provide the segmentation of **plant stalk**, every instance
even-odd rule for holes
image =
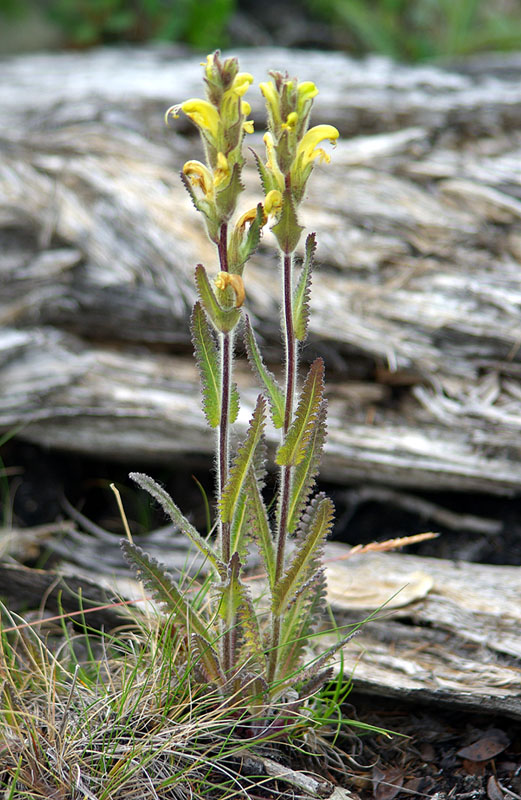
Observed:
[[[232,369],[233,333],[221,333],[219,337],[220,343],[221,369],[221,413],[218,432],[217,473],[217,500],[219,509],[225,485],[228,479],[230,458],[229,449],[229,421]],[[234,626],[228,629],[226,620],[222,620],[221,636],[223,664],[226,674],[230,675],[234,664]],[[220,512],[218,512],[219,521],[218,525],[219,539],[221,546],[221,559],[226,566],[229,562],[231,557],[230,522],[222,522]],[[220,230],[218,249],[220,268],[221,272],[228,272],[227,245],[227,223],[222,223]]]
[[[293,253],[283,253],[283,276],[282,274],[284,344],[286,385],[285,386],[285,411],[282,435],[283,441],[291,425],[295,400],[297,368],[297,341],[295,335],[293,321]],[[289,507],[292,479],[292,467],[284,465],[281,470],[280,499],[275,571],[275,585],[279,582],[283,574],[284,567]],[[272,681],[275,677],[277,664],[281,622],[280,617],[276,615],[273,619],[272,634],[268,670],[268,680]]]

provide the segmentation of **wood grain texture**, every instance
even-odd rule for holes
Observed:
[[[357,63],[343,55],[258,49],[241,53],[242,65],[261,81],[269,68],[279,67],[321,86],[313,122],[335,122],[343,134],[329,167],[317,167],[302,212],[303,222],[317,231],[319,243],[307,358],[320,352],[329,366],[330,430],[323,475],[338,482],[369,481],[413,488],[516,492],[521,488],[521,328],[521,176],[520,172],[521,58],[516,55],[472,61],[456,69],[399,66],[376,56]],[[120,49],[4,59],[0,103],[0,385],[0,427],[42,444],[129,461],[162,461],[187,452],[210,453],[212,442],[200,412],[188,333],[188,317],[194,297],[193,268],[201,260],[214,272],[216,258],[176,174],[183,162],[200,148],[185,122],[163,127],[163,111],[174,102],[200,93],[200,61],[176,49]],[[276,364],[280,356],[275,246],[269,232],[246,274],[247,308],[263,341],[268,360]],[[259,183],[251,161],[246,171],[243,208],[255,204]],[[238,430],[243,430],[254,399],[254,388],[244,376],[244,400]],[[261,103],[252,90],[253,115],[261,131]],[[262,152],[260,134],[253,135],[251,144]]]

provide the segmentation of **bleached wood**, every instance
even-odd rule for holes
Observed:
[[[323,476],[340,482],[366,481],[418,488],[509,492],[521,489],[521,360],[520,335],[521,287],[520,58],[490,59],[458,69],[400,66],[375,56],[359,63],[339,54],[260,50],[241,52],[242,66],[261,80],[276,66],[320,84],[314,122],[335,122],[343,134],[329,167],[317,166],[302,213],[303,221],[318,232],[319,246],[311,320],[311,342],[304,354],[323,353],[330,368],[330,433]],[[5,430],[20,426],[19,436],[47,445],[129,461],[160,461],[191,452],[208,454],[212,444],[199,413],[187,320],[194,297],[193,267],[199,260],[215,271],[215,256],[176,174],[199,146],[185,120],[163,127],[163,111],[174,102],[201,92],[201,61],[175,48],[118,48],[79,53],[41,54],[3,59],[0,92],[0,325],[0,427]],[[247,306],[272,362],[280,356],[274,246],[270,233],[246,273]],[[258,202],[258,181],[251,161],[245,175],[244,208]],[[254,391],[248,387],[238,429],[243,429]],[[261,131],[261,104],[252,90],[253,114]],[[260,134],[253,135],[252,145],[262,152]]]

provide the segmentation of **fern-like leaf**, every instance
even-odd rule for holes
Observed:
[[[304,458],[313,430],[316,417],[322,401],[324,388],[324,361],[318,357],[311,365],[306,379],[301,391],[295,416],[282,445],[278,449],[276,456],[276,463],[281,466],[296,466]]]
[[[313,260],[316,249],[316,238],[314,233],[310,233],[306,239],[305,252],[305,256],[298,282],[293,295],[293,322],[295,335],[298,340],[302,341],[306,339],[310,311],[309,307],[311,279]]]
[[[226,484],[223,491],[220,504],[221,519],[223,523],[232,522],[237,502],[249,468],[254,462],[256,450],[261,440],[265,424],[265,401],[263,396],[259,395],[255,409],[244,441],[239,447]]]
[[[136,574],[137,578],[141,581],[157,603],[165,607],[168,613],[173,614],[177,623],[184,629],[187,634],[197,633],[203,640],[207,642],[207,624],[195,612],[179,590],[173,578],[168,573],[165,566],[147,554],[139,547],[125,539],[120,542],[125,558]]]
[[[295,467],[294,471],[289,504],[288,523],[288,533],[293,533],[296,528],[300,516],[307,503],[317,475],[319,470],[321,457],[326,437],[327,400],[323,400],[318,411],[304,456],[300,463]]]
[[[203,410],[209,425],[216,428],[219,424],[221,413],[221,381],[219,359],[217,347],[205,313],[200,302],[196,302],[193,309],[191,321],[192,340],[200,376],[203,399]]]
[[[222,576],[225,572],[225,565],[217,556],[210,544],[205,540],[186,518],[163,487],[147,475],[140,473],[131,473],[130,478],[151,495],[161,506],[165,512],[182,533],[186,535],[208,560],[218,574]]]
[[[285,402],[283,390],[279,385],[274,376],[266,367],[264,363],[250,322],[247,315],[245,318],[245,344],[250,365],[259,380],[263,385],[266,391],[269,402],[270,412],[274,426],[278,428],[282,427],[284,422],[284,416]]]
[[[299,588],[310,576],[316,569],[317,564],[323,552],[324,542],[332,527],[334,512],[333,502],[325,494],[321,493],[311,503],[301,522],[300,534],[292,560],[284,575],[274,588],[273,593],[273,613],[280,616],[285,610]]]

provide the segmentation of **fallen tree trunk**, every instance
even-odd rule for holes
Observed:
[[[347,546],[332,542],[326,549],[326,569],[329,598],[338,626],[348,626],[374,616],[344,649],[344,673],[347,679],[353,674],[356,688],[369,693],[448,705],[471,710],[502,714],[521,719],[521,616],[519,568],[491,566],[390,553],[352,555]],[[117,627],[127,619],[121,599],[134,599],[141,608],[143,597],[141,587],[129,578],[115,539],[103,542],[103,558],[98,554],[91,538],[76,534],[72,539],[68,553],[78,563],[68,566],[63,575],[8,564],[0,565],[1,592],[13,602],[39,605],[42,595],[46,598],[45,616],[63,611],[74,615],[71,619],[94,626]],[[157,536],[150,544],[150,552],[165,561],[172,572],[191,561],[178,545],[173,551],[169,537]],[[336,641],[335,635],[325,633],[319,644],[322,649]],[[98,574],[93,578],[100,563],[118,575]]]
[[[319,351],[327,357],[331,388],[330,435],[323,476],[340,481],[370,481],[414,487],[512,492],[521,489],[521,351],[519,347],[521,222],[520,134],[521,58],[517,55],[471,63],[457,70],[398,66],[380,57],[357,62],[339,54],[254,50],[241,53],[242,64],[260,81],[273,66],[317,81],[321,88],[313,121],[337,123],[343,136],[328,169],[317,168],[302,219],[318,232],[320,278],[315,281],[309,355]],[[207,453],[210,443],[198,407],[187,320],[194,297],[193,266],[202,259],[212,272],[216,259],[175,173],[199,146],[185,125],[166,130],[161,122],[166,106],[200,91],[200,58],[164,49],[113,49],[83,53],[27,56],[3,60],[0,126],[0,323],[0,427],[38,443],[120,459],[159,461],[192,451]],[[247,309],[263,339],[268,357],[276,364],[279,355],[277,299],[271,291],[276,268],[271,237],[267,235],[247,274]],[[245,208],[258,200],[258,183],[251,163],[246,170]],[[244,425],[254,389],[245,378]],[[254,118],[261,120],[261,106],[252,91]],[[262,152],[260,137],[252,136],[252,145]]]

